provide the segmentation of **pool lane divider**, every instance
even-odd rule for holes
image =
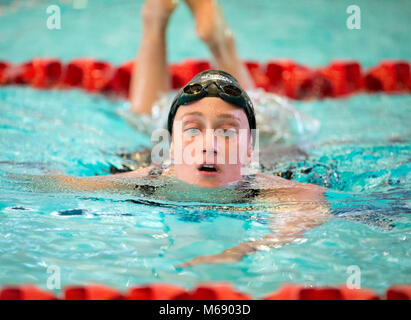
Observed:
[[[149,285],[132,287],[125,292],[121,292],[118,290],[105,285],[97,284],[70,286],[63,288],[61,297],[45,290],[40,289],[33,285],[27,285],[5,286],[0,290],[0,300],[251,300],[255,299],[248,294],[242,293],[233,288],[229,283],[221,282],[208,282],[206,283],[201,283],[191,290],[187,290],[182,287],[169,284],[157,283]],[[368,289],[351,289],[346,286],[332,287],[307,287],[297,284],[284,284],[281,288],[259,299],[260,300],[411,300],[411,285],[394,285],[388,288],[383,295],[380,296],[373,291]]]
[[[243,61],[254,81],[256,87],[297,100],[303,100],[344,97],[357,93],[373,93],[382,92],[388,94],[411,94],[410,62],[402,60],[383,60],[378,65],[364,71],[359,62],[352,60],[335,60],[326,66],[313,69],[291,60],[280,59],[270,60],[265,63],[254,61]],[[61,89],[80,88],[91,93],[100,93],[118,96],[124,98],[128,98],[131,75],[134,68],[138,68],[138,62],[129,61],[115,67],[111,63],[91,58],[77,58],[65,63],[55,58],[36,57],[30,61],[16,64],[5,61],[0,61],[0,86],[11,85],[29,85],[38,89],[48,89],[57,88]],[[171,78],[171,88],[176,89],[181,88],[197,73],[211,68],[210,61],[202,59],[186,59],[178,63],[168,65]]]

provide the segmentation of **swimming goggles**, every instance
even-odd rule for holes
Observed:
[[[227,102],[243,109],[245,112],[249,122],[250,130],[256,129],[255,112],[251,101],[247,94],[242,88],[231,83],[225,82],[226,81],[212,79],[188,84],[182,88],[175,98],[170,109],[168,120],[168,131],[172,134],[172,128],[175,115],[179,106],[188,104],[206,97],[218,97]]]

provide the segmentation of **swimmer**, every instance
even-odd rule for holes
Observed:
[[[185,0],[196,20],[196,30],[199,37],[209,48],[218,68],[204,71],[196,75],[191,81],[178,91],[169,110],[167,128],[171,138],[169,153],[170,165],[153,165],[128,172],[104,176],[83,178],[59,176],[55,177],[59,182],[74,189],[88,191],[129,189],[133,181],[163,177],[175,178],[196,187],[207,188],[220,188],[243,181],[245,175],[244,170],[254,159],[254,153],[256,121],[253,104],[246,91],[254,88],[251,77],[236,51],[233,34],[224,21],[221,10],[215,0]],[[300,239],[306,231],[325,222],[330,215],[324,194],[326,189],[318,186],[290,181],[276,176],[256,172],[253,176],[253,184],[262,188],[254,201],[263,201],[269,204],[271,233],[264,238],[243,243],[214,255],[196,257],[178,266],[185,267],[201,264],[220,263],[234,263],[259,250],[278,247]],[[137,57],[138,65],[133,72],[130,90],[130,109],[137,114],[150,114],[152,106],[162,92],[171,91],[166,56],[166,30],[169,19],[178,2],[171,0],[146,0],[142,9],[143,35]],[[231,163],[229,158],[233,149],[238,161]]]

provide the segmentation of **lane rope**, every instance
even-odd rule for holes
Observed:
[[[149,285],[131,287],[126,292],[122,292],[114,288],[99,284],[68,286],[64,287],[60,296],[32,285],[4,286],[0,291],[0,300],[113,300],[246,300],[255,299],[250,295],[237,291],[230,283],[208,282],[207,283],[199,284],[191,290],[187,290],[182,287],[169,284],[157,283]],[[258,300],[411,300],[411,285],[394,285],[387,288],[384,294],[380,295],[369,289],[353,289],[346,286],[332,287],[307,287],[297,284],[285,284],[279,289],[260,298]]]
[[[313,69],[290,60],[282,60],[270,60],[264,63],[253,61],[244,61],[254,81],[256,87],[294,99],[301,100],[345,97],[357,93],[371,93],[382,92],[388,94],[411,94],[410,62],[403,60],[383,60],[378,65],[364,71],[359,62],[352,60],[336,60],[324,67]],[[131,61],[115,66],[108,62],[90,58],[77,58],[65,63],[55,58],[36,57],[29,61],[17,64],[4,61],[0,61],[0,86],[13,85],[28,85],[38,89],[61,89],[80,88],[88,92],[112,95],[123,98],[128,98],[131,75],[134,67],[138,68],[138,62]],[[183,86],[197,73],[211,68],[210,61],[202,59],[186,59],[178,63],[169,65],[172,89],[177,89]]]

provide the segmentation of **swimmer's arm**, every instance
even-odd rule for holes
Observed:
[[[80,191],[97,191],[111,189],[118,189],[122,187],[118,182],[114,181],[106,181],[97,177],[82,177],[60,176],[54,176],[50,177],[59,183],[60,183],[63,188],[71,190]]]
[[[306,188],[298,189],[294,192],[292,203],[288,196],[283,206],[273,206],[269,208],[271,213],[269,221],[270,234],[260,239],[243,243],[233,248],[228,250],[232,254],[241,257],[254,253],[262,249],[273,248],[277,248],[291,243],[302,238],[305,232],[310,230],[322,224],[328,220],[330,215],[329,206],[324,195],[326,189],[312,185],[312,189],[308,190]]]
[[[270,226],[271,234],[257,240],[242,243],[232,248],[226,249],[220,254],[205,256],[199,256],[178,266],[183,267],[201,264],[209,264],[234,263],[242,260],[244,256],[252,254],[262,249],[277,248],[288,244],[301,238],[305,232],[327,221],[329,217],[329,208],[324,193],[326,189],[316,186],[310,186],[309,190],[306,187],[293,190],[294,194],[292,194],[293,200],[298,202],[288,204],[287,208],[271,206]],[[290,203],[290,193],[287,200]],[[277,203],[282,200],[277,198]]]
[[[117,189],[115,190],[124,189],[130,189],[134,188],[134,186],[126,183],[135,178],[141,178],[148,175],[149,171],[155,166],[150,166],[145,168],[141,168],[136,170],[124,173],[119,173],[111,175],[88,177],[55,176],[48,176],[52,179],[60,183],[64,187],[72,190],[81,191],[96,191],[112,189]]]

